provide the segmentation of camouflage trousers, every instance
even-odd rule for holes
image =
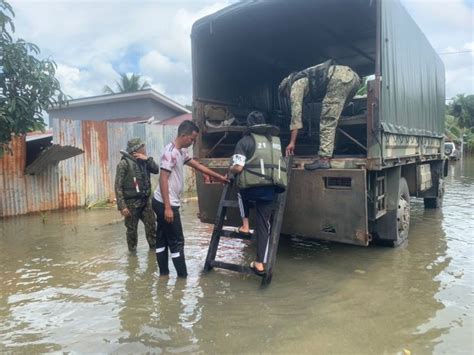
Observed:
[[[360,79],[358,75],[348,67],[336,65],[330,68],[329,73],[330,79],[327,86],[326,94],[322,102],[322,107],[320,121],[320,145],[318,155],[322,157],[332,157],[334,149],[335,135],[338,121],[342,111],[347,103],[355,94],[360,85]]]
[[[149,199],[144,207],[129,207],[130,215],[131,216],[125,217],[125,225],[127,230],[126,233],[128,248],[131,252],[132,251],[136,250],[138,239],[138,234],[137,232],[139,219],[143,222],[145,229],[145,233],[147,241],[149,245],[150,249],[154,249],[156,242],[156,221],[154,213],[151,206],[151,202]]]

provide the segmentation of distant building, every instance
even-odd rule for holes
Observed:
[[[0,158],[0,217],[11,216],[40,211],[86,206],[98,201],[114,200],[114,188],[115,168],[121,157],[120,150],[126,148],[127,141],[133,137],[139,137],[146,143],[148,154],[158,160],[163,147],[176,136],[178,124],[187,119],[191,119],[190,110],[154,90],[149,89],[137,92],[107,95],[71,100],[67,106],[56,107],[49,111],[51,130],[44,133],[31,133],[26,136],[14,137],[10,145],[11,152]],[[191,191],[195,188],[193,169],[186,169],[186,190]],[[158,176],[152,175],[152,182],[156,186]]]
[[[135,118],[147,120],[151,118],[156,121],[160,121],[184,114],[188,114],[191,112],[185,107],[152,89],[148,89],[139,91],[127,93],[111,94],[70,100],[67,106],[57,106],[49,111],[50,121],[50,126],[52,126],[52,119],[58,119],[84,120],[93,121],[104,121]]]

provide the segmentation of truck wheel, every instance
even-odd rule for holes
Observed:
[[[373,237],[376,244],[383,246],[396,247],[402,244],[407,239],[410,221],[410,197],[407,182],[405,178],[399,178],[397,209],[391,211],[377,221],[375,228]]]
[[[436,197],[428,197],[424,198],[424,205],[425,209],[432,209],[441,208],[442,206],[443,198],[445,189],[444,188],[444,180],[440,178],[438,185],[438,196]]]
[[[408,186],[406,179],[402,177],[399,182],[399,199],[397,209],[397,239],[393,241],[393,247],[398,246],[404,242],[408,238],[408,234],[410,222],[410,198]]]

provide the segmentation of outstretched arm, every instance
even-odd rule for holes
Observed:
[[[187,165],[201,172],[202,173],[206,174],[215,178],[221,182],[229,182],[228,178],[210,169],[196,161],[196,160],[193,159],[186,162],[186,166]]]

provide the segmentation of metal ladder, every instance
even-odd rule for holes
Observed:
[[[215,260],[220,240],[221,237],[248,240],[252,239],[252,236],[240,234],[240,233],[223,229],[228,208],[239,208],[238,201],[230,198],[231,192],[235,183],[235,178],[230,183],[224,186],[218,207],[216,219],[204,267],[204,271],[208,272],[213,268],[220,268],[248,274],[254,274],[254,271],[248,266],[229,263],[223,261]],[[262,277],[261,286],[265,286],[271,283],[277,252],[285,206],[288,188],[283,192],[278,194],[274,205],[271,220],[271,231],[268,248],[267,259],[265,265],[265,273]],[[292,163],[291,156],[287,161],[287,179],[289,187]]]

